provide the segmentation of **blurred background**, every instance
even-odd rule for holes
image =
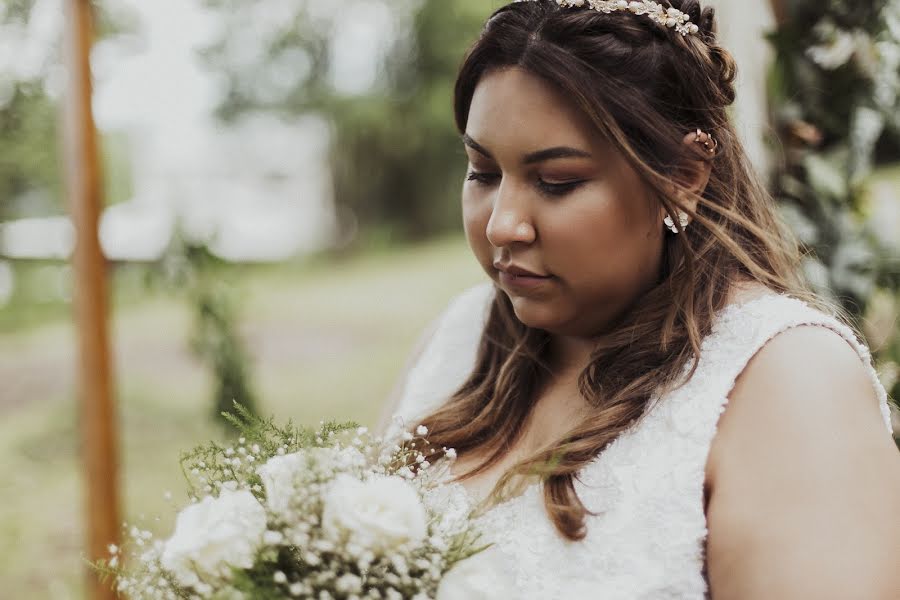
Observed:
[[[504,2],[482,0],[98,0],[92,2],[97,34],[90,61],[94,79],[93,106],[102,157],[103,205],[99,236],[109,266],[111,342],[120,440],[123,517],[167,532],[174,512],[164,492],[183,500],[178,454],[202,440],[229,435],[216,415],[236,398],[261,414],[311,424],[328,417],[374,424],[414,342],[453,295],[483,278],[461,235],[458,195],[466,161],[452,123],[451,100],[455,68],[486,17]],[[749,152],[808,251],[807,275],[821,292],[836,297],[859,318],[886,388],[897,398],[900,352],[900,1],[787,0],[755,3],[717,0],[721,37],[739,64],[738,98],[732,114]],[[0,0],[0,457],[0,557],[3,598],[84,598],[84,510],[77,395],[76,333],[72,315],[74,235],[63,177],[62,121],[68,76],[64,62],[65,0]]]

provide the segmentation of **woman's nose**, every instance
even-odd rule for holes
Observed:
[[[528,244],[532,243],[536,237],[536,232],[527,209],[527,203],[517,198],[518,194],[507,185],[501,184],[497,192],[491,216],[486,227],[486,235],[489,242],[495,247],[504,247],[518,242]]]

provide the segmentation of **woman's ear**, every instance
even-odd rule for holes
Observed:
[[[697,131],[692,131],[684,136],[683,143],[688,146],[686,156],[697,156],[696,160],[687,159],[675,169],[673,179],[670,190],[673,197],[677,196],[692,211],[696,211],[698,202],[693,194],[700,195],[705,190],[710,177],[712,166],[711,157],[715,155],[709,152],[705,144],[713,140],[706,134],[702,132],[698,139]],[[685,191],[693,193],[686,195]]]

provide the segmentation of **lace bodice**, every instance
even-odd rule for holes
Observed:
[[[505,568],[514,588],[513,598],[541,600],[618,599],[703,599],[708,591],[704,575],[704,548],[707,532],[703,504],[704,468],[720,414],[724,411],[728,395],[742,369],[767,341],[788,328],[809,323],[826,327],[843,337],[857,352],[870,373],[888,431],[890,423],[886,392],[876,377],[867,348],[841,322],[789,296],[770,293],[742,303],[729,305],[717,315],[712,332],[703,340],[698,370],[686,385],[654,401],[644,417],[611,444],[583,470],[575,488],[587,508],[598,515],[587,517],[587,537],[578,543],[562,539],[546,515],[540,487],[531,485],[523,494],[490,509],[478,519],[488,541],[495,543],[487,552]],[[455,299],[442,317],[435,334],[408,378],[398,413],[408,423],[422,417],[448,398],[464,380],[474,366],[476,350],[494,291],[490,283],[473,287]],[[461,484],[448,484],[446,493],[455,499],[457,507],[472,506]]]

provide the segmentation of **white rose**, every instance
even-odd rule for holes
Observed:
[[[205,578],[222,579],[229,577],[232,567],[250,568],[263,539],[267,520],[265,510],[251,493],[245,490],[237,491],[223,489],[218,498],[208,497],[183,509],[177,516],[174,535],[166,541],[160,559],[163,567],[174,575],[180,584],[193,588]]]
[[[271,510],[277,514],[283,514],[289,509],[291,500],[303,485],[303,474],[308,473],[313,465],[320,470],[345,470],[364,465],[365,459],[356,448],[349,447],[339,450],[328,448],[313,448],[271,458],[257,469],[265,487],[267,504]]]
[[[514,596],[511,580],[509,574],[495,549],[491,548],[481,552],[457,563],[445,574],[439,585],[435,600],[491,600],[497,598],[509,598]]]
[[[265,488],[266,502],[270,509],[277,514],[282,514],[288,509],[290,501],[294,494],[297,476],[299,472],[308,468],[308,459],[304,453],[298,452],[281,456],[274,456],[261,466],[257,468],[257,472],[261,478]]]
[[[326,534],[335,539],[341,538],[345,533],[350,535],[354,542],[375,552],[383,552],[405,543],[419,543],[425,537],[427,530],[427,517],[425,509],[416,490],[402,478],[394,476],[376,476],[364,482],[345,474],[339,474],[326,493],[323,514],[323,528]]]

